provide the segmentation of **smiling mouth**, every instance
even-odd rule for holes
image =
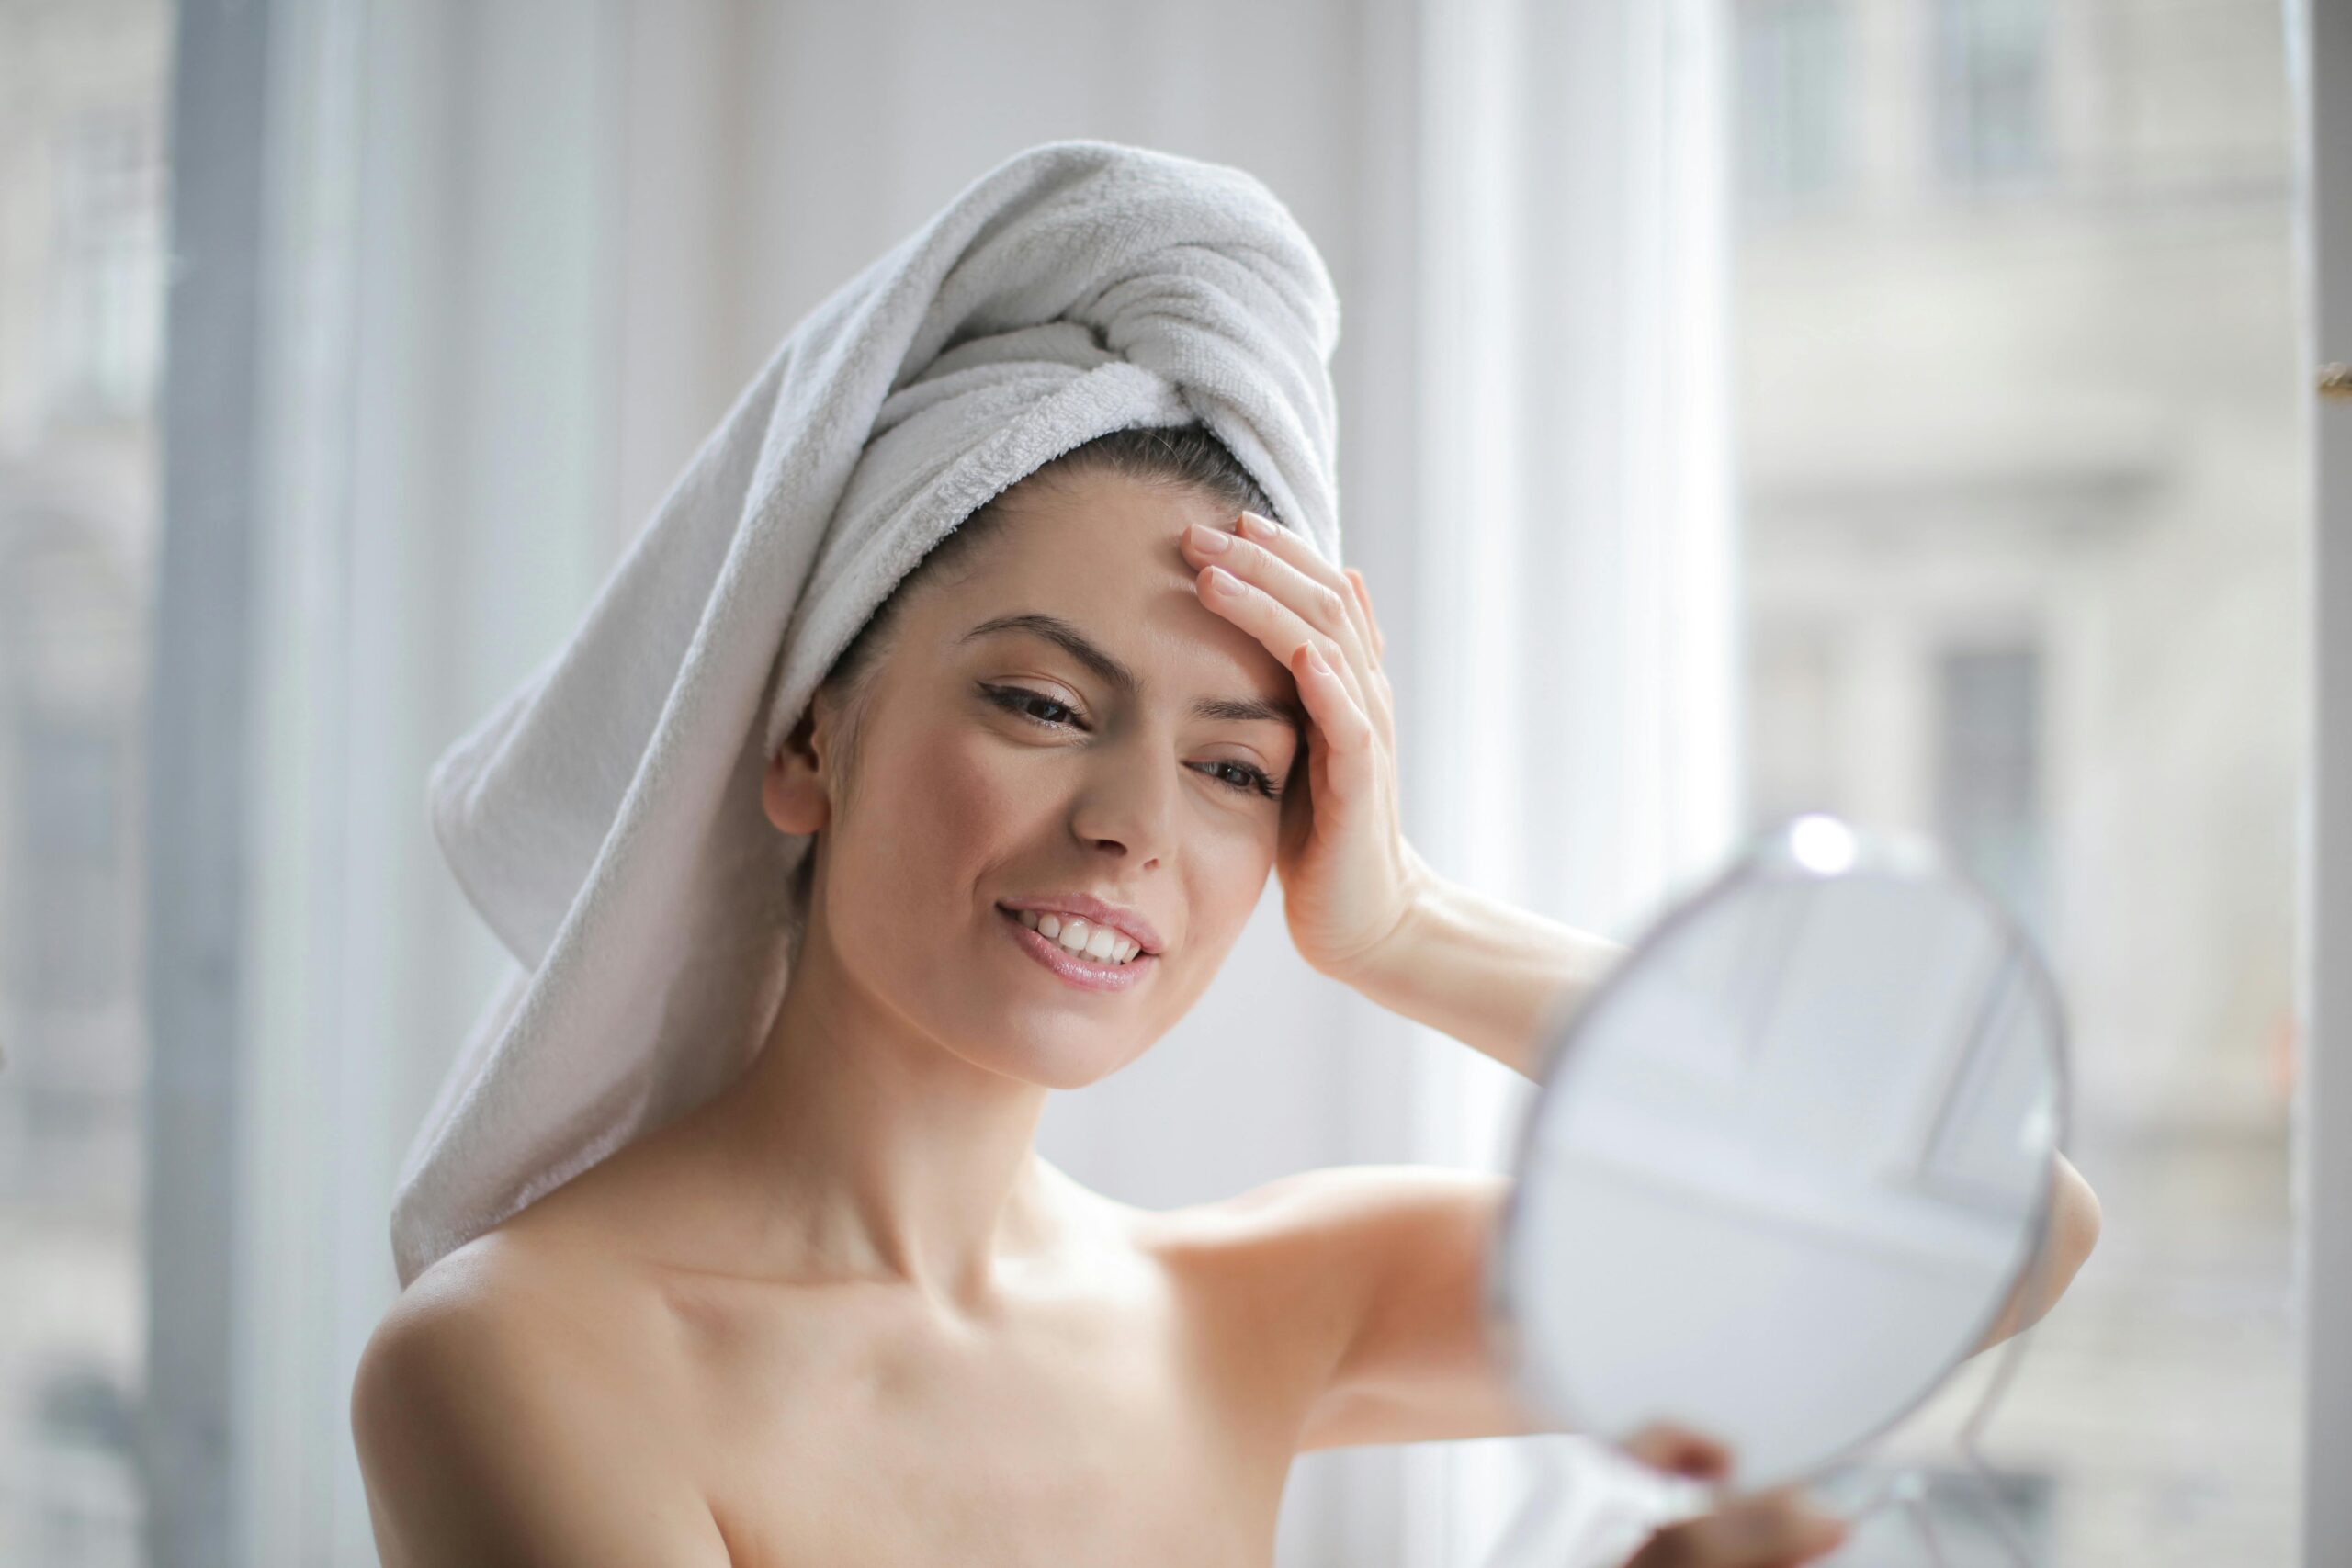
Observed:
[[[1062,947],[1073,956],[1109,968],[1122,968],[1148,953],[1146,946],[1115,927],[1088,922],[1086,919],[1051,910],[1000,907],[1001,910],[1047,942]],[[1082,929],[1085,934],[1074,947],[1068,939],[1074,931]],[[1047,921],[1054,922],[1054,931],[1045,929]]]
[[[1137,983],[1157,961],[1157,955],[1144,951],[1120,964],[1071,952],[1057,941],[1045,937],[1038,930],[1025,923],[1016,912],[998,906],[998,909],[1013,939],[1030,957],[1073,987],[1089,991],[1122,991]]]

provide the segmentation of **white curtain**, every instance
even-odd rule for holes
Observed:
[[[386,1227],[390,1177],[439,1072],[493,976],[495,953],[439,864],[426,824],[422,780],[442,745],[565,635],[611,558],[608,148],[616,135],[608,86],[619,54],[605,13],[556,0],[493,6],[290,0],[271,6],[268,209],[262,278],[265,388],[258,446],[264,504],[254,521],[256,789],[246,833],[253,862],[237,1163],[232,1562],[254,1565],[373,1564],[376,1555],[349,1433],[348,1393],[358,1354],[394,1292]]]
[[[256,874],[237,1255],[236,1562],[258,1568],[375,1562],[346,1416],[351,1369],[394,1289],[384,1222],[396,1162],[498,963],[432,850],[421,791],[438,750],[563,638],[627,538],[779,333],[817,299],[1000,156],[1050,136],[1104,135],[1247,165],[1286,197],[1329,259],[1343,299],[1341,484],[1350,556],[1370,580],[1390,639],[1412,836],[1444,872],[1616,935],[1726,844],[1736,797],[1716,122],[1716,21],[1705,0],[1333,0],[1146,8],[1031,0],[993,6],[732,0],[275,0],[268,358],[257,701]],[[1046,1151],[1081,1178],[1141,1202],[1201,1201],[1308,1164],[1405,1159],[1498,1165],[1520,1082],[1459,1044],[1403,1024],[1296,963],[1273,891],[1197,1013],[1131,1069],[1049,1110]],[[1468,1568],[1527,1493],[1530,1457],[1578,1462],[1566,1438],[1310,1454],[1295,1467],[1278,1551],[1283,1568]]]
[[[1430,0],[1423,12],[1422,416],[1414,728],[1406,753],[1411,836],[1445,874],[1577,926],[1630,942],[1675,886],[1702,875],[1731,845],[1740,822],[1736,626],[1727,389],[1724,21],[1715,0]],[[1505,1522],[1532,1505],[1540,1562],[1614,1561],[1634,1543],[1648,1496],[1580,1438],[1423,1445],[1413,1457],[1411,1562],[1424,1568],[1487,1562]],[[1533,1085],[1483,1058],[1442,1043],[1422,1053],[1417,1153],[1431,1161],[1507,1168]]]

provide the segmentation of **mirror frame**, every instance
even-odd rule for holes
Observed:
[[[1747,885],[1800,879],[1826,881],[1856,874],[1943,881],[1977,903],[2022,957],[2028,981],[2047,1003],[2053,1081],[2052,1156],[2066,1152],[2074,1115],[2069,1024],[2062,994],[2034,936],[1989,888],[1926,835],[1905,831],[1863,829],[1826,812],[1796,813],[1750,835],[1718,872],[1682,893],[1672,893],[1616,964],[1575,1001],[1560,1009],[1540,1032],[1536,1089],[1520,1121],[1499,1224],[1484,1267],[1484,1302],[1489,1342],[1510,1389],[1531,1410],[1550,1420],[1575,1422],[1574,1402],[1538,1370],[1514,1312],[1511,1280],[1528,1238],[1521,1188],[1530,1169],[1537,1129],[1563,1083],[1572,1078],[1577,1036],[1611,998],[1655,966],[1667,940]],[[1742,1472],[1740,1455],[1733,1454],[1733,1479],[1744,1492],[1825,1477],[1847,1465],[1928,1404],[1978,1351],[1963,1349],[1895,1412],[1806,1468],[1786,1474]],[[2055,1185],[2045,1168],[2024,1245],[1964,1346],[1979,1345],[2030,1276],[2048,1242]],[[1832,869],[1815,863],[1799,842],[1807,831],[1841,834],[1850,858]],[[1573,1425],[1540,1434],[1577,1433],[1616,1446],[1621,1437]]]

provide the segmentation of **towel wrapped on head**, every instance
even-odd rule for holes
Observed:
[[[457,881],[515,962],[455,1058],[399,1173],[390,1229],[401,1283],[629,1142],[715,1096],[751,1062],[774,1019],[801,920],[796,874],[814,839],[777,832],[761,809],[761,777],[838,654],[926,552],[974,511],[1064,452],[1116,429],[1201,423],[1225,444],[1271,499],[1277,520],[1337,561],[1336,404],[1328,364],[1340,328],[1337,300],[1322,259],[1283,204],[1243,171],[1117,143],[1069,140],[1030,148],[988,172],[797,322],[687,465],[562,648],[445,752],[429,777],[430,820]]]

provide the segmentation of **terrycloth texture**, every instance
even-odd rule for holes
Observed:
[[[799,922],[792,875],[814,838],[777,834],[760,808],[760,776],[837,655],[911,566],[973,510],[1060,453],[1116,428],[1204,423],[1250,470],[1283,523],[1337,561],[1336,404],[1329,369],[1340,313],[1325,264],[1284,205],[1242,171],[1134,147],[1075,140],[1038,146],[1000,164],[797,323],[683,472],[564,646],[440,758],[428,783],[433,828],[462,889],[517,963],[462,1046],[402,1164],[390,1227],[400,1280],[729,1085],[756,1054],[774,1018]]]

